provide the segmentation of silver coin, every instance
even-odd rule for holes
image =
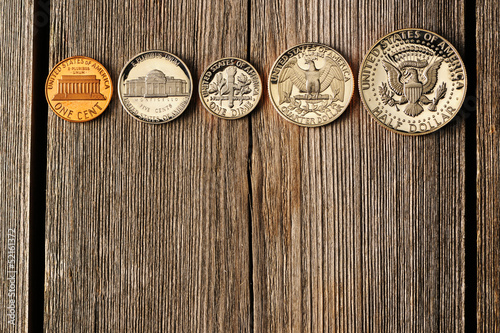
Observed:
[[[121,72],[118,84],[118,94],[123,107],[131,116],[140,121],[157,124],[171,121],[179,116],[187,107],[191,99],[193,87],[192,77],[185,63],[176,56],[164,51],[154,50],[138,54],[127,63]]]
[[[375,43],[364,58],[359,71],[359,90],[363,104],[373,118],[385,128],[396,133],[406,135],[424,135],[435,131],[444,126],[456,116],[460,109],[465,98],[467,87],[467,77],[464,64],[458,52],[447,40],[433,32],[421,29],[402,29],[388,34]]]
[[[270,99],[279,114],[287,120],[300,126],[313,127],[325,125],[335,120],[346,110],[352,97],[354,89],[353,75],[349,64],[340,54],[330,47],[319,43],[305,43],[293,47],[284,52],[275,62],[270,72],[268,86]]]
[[[257,105],[260,99],[262,91],[262,85],[259,74],[253,66],[244,60],[232,57],[218,60],[213,63],[205,70],[200,79],[199,90],[200,98],[206,109],[214,115],[226,119],[237,119],[245,116],[251,112]]]

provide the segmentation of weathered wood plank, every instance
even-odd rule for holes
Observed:
[[[350,109],[333,124],[320,128],[301,128],[283,121],[266,97],[259,112],[252,115],[252,234],[255,325],[256,331],[333,332],[407,332],[464,331],[464,206],[465,134],[463,121],[455,122],[436,133],[421,137],[403,137],[389,132],[377,125],[362,107],[356,90]],[[251,59],[265,76],[280,53],[300,42],[316,41],[331,45],[347,58],[355,73],[364,54],[375,41],[393,30],[410,27],[429,29],[441,34],[461,50],[464,46],[464,1],[437,2],[412,0],[400,1],[274,1],[252,0],[251,5]]]
[[[49,332],[174,332],[249,331],[251,323],[248,189],[249,119],[226,121],[215,118],[202,108],[196,89],[190,108],[174,122],[162,125],[143,124],[128,116],[115,95],[108,110],[99,118],[88,123],[76,124],[63,121],[51,113],[48,120],[47,233],[46,256],[45,330]],[[161,49],[179,55],[191,69],[195,85],[204,68],[213,61],[224,56],[247,57],[247,2],[242,0],[220,2],[188,0],[184,1],[69,1],[52,0],[51,65],[66,57],[81,54],[95,58],[109,70],[116,84],[121,67],[135,54],[150,49]]]
[[[31,136],[32,132],[31,113],[31,104],[32,78],[34,6],[33,1],[25,1],[20,4],[8,1],[0,3],[0,11],[2,18],[0,22],[0,39],[3,50],[0,63],[0,81],[2,85],[0,92],[0,157],[0,263],[0,307],[2,311],[0,326],[0,332],[26,332],[28,327],[29,237],[30,215],[29,211],[30,199]]]
[[[500,166],[500,105],[499,101],[500,79],[500,67],[498,61],[498,56],[500,52],[500,38],[498,33],[500,8],[500,4],[496,1],[478,0],[476,4],[477,11],[476,16],[477,23],[476,36],[477,44],[476,48],[477,70],[477,124],[476,128],[477,138],[477,299],[477,332],[500,332]]]

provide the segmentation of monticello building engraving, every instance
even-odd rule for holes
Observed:
[[[100,80],[94,75],[62,75],[57,84],[58,88],[58,93],[54,96],[53,100],[57,101],[72,100],[105,100],[105,97],[100,92]]]
[[[161,70],[151,70],[146,76],[133,79],[129,79],[125,81],[124,97],[157,97],[180,96],[188,95],[186,91],[187,89],[187,82],[181,79],[177,79],[171,76],[166,76]]]

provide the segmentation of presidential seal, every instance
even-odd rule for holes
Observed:
[[[419,29],[404,29],[393,32],[379,40],[370,50],[363,60],[359,74],[359,90],[363,103],[373,117],[386,128],[397,133],[409,135],[421,135],[435,131],[451,121],[458,112],[464,100],[467,86],[466,73],[463,62],[455,48],[444,38],[432,32]]]
[[[113,88],[110,76],[104,66],[94,59],[83,56],[75,56],[63,60],[54,67],[48,76],[45,87],[45,93],[47,101],[50,107],[56,115],[65,120],[72,122],[85,122],[94,119],[103,113],[109,104],[113,93]]]
[[[168,122],[178,117],[187,107],[191,98],[193,85],[191,75],[186,65],[175,55],[162,51],[147,51],[136,56],[127,63],[120,74],[118,85],[118,94],[123,107],[131,116],[140,121],[157,124]]]
[[[271,101],[278,112],[287,120],[301,126],[313,127],[325,125],[337,119],[346,109],[352,97],[354,88],[353,75],[350,67],[346,60],[335,50],[325,45],[314,43],[306,43],[292,47],[281,55],[274,64],[270,72],[268,88]]]
[[[214,115],[226,119],[237,119],[245,116],[251,112],[257,105],[260,99],[262,91],[262,85],[259,74],[254,67],[244,60],[236,58],[224,58],[214,62],[205,70],[200,79],[199,88],[200,99],[207,110]]]

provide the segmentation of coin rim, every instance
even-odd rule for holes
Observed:
[[[69,122],[78,123],[88,122],[93,120],[97,118],[102,115],[109,105],[113,96],[113,82],[110,74],[107,70],[105,66],[98,61],[92,58],[85,56],[78,55],[76,56],[72,56],[64,59],[60,61],[55,65],[49,73],[46,80],[45,85],[45,96],[48,104],[51,110],[60,118]],[[64,62],[73,59],[77,58],[88,59],[97,63],[102,67],[108,76],[110,83],[110,88],[111,88],[110,92],[109,97],[106,101],[107,103],[103,109],[98,115],[93,118],[86,120],[72,120],[62,117],[59,113],[55,111],[48,96],[47,86],[50,77],[54,70],[60,65]]]
[[[257,106],[260,102],[262,95],[262,80],[259,73],[254,66],[253,66],[247,61],[243,59],[236,57],[224,57],[213,62],[208,66],[206,68],[203,72],[200,78],[198,86],[198,91],[200,99],[202,103],[206,110],[210,112],[211,114],[223,119],[229,120],[233,120],[240,119],[250,114]],[[219,62],[225,60],[235,60],[244,62],[248,65],[256,72],[259,79],[260,86],[260,90],[259,95],[255,104],[248,112],[240,116],[236,117],[225,117],[215,113],[207,106],[201,92],[202,80],[206,72],[214,65]]]
[[[176,55],[166,51],[160,50],[154,49],[156,50],[150,50],[139,53],[134,56],[127,61],[123,67],[119,75],[117,88],[117,92],[120,102],[122,106],[130,116],[136,120],[144,123],[158,125],[167,123],[172,121],[176,119],[183,114],[190,104],[193,95],[194,85],[193,81],[189,67],[185,64],[183,60]],[[191,90],[189,96],[188,102],[183,110],[176,116],[166,121],[156,122],[141,119],[131,113],[124,104],[121,94],[121,83],[124,71],[130,63],[138,57],[144,54],[156,52],[170,55],[179,60],[182,65],[186,68],[190,82],[191,86]]]
[[[277,57],[272,66],[269,72],[268,83],[268,94],[271,101],[276,111],[287,121],[299,126],[304,127],[319,127],[324,126],[330,124],[339,118],[345,111],[349,106],[352,100],[356,86],[355,78],[350,64],[345,57],[333,48],[332,47],[322,43],[307,42],[295,45],[287,49]],[[286,117],[279,109],[276,105],[271,93],[271,74],[275,66],[282,56],[291,50],[297,47],[307,45],[323,46],[334,52],[342,58],[346,63],[348,67],[351,74],[352,84],[352,92],[345,106],[342,111],[338,113],[336,117],[330,121],[322,124],[309,125],[296,122]]]
[[[367,109],[369,114],[373,118],[384,128],[388,130],[397,134],[408,136],[420,136],[430,134],[440,129],[445,126],[455,118],[460,111],[466,96],[468,79],[467,81],[467,73],[465,65],[462,58],[460,54],[451,42],[450,42],[445,38],[438,34],[432,31],[424,29],[418,28],[406,28],[397,30],[391,32],[378,39],[370,48],[366,53],[363,59],[359,68],[358,79],[358,89],[362,103],[365,109]],[[361,81],[361,77],[362,69],[367,58],[370,53],[382,40],[391,35],[400,32],[409,30],[417,30],[430,33],[435,35],[442,39],[443,41],[447,42],[458,56],[464,70],[464,94],[460,103],[458,110],[455,115],[446,122],[435,128],[427,132],[411,133],[400,131],[389,127],[376,118],[368,107],[360,88]]]

